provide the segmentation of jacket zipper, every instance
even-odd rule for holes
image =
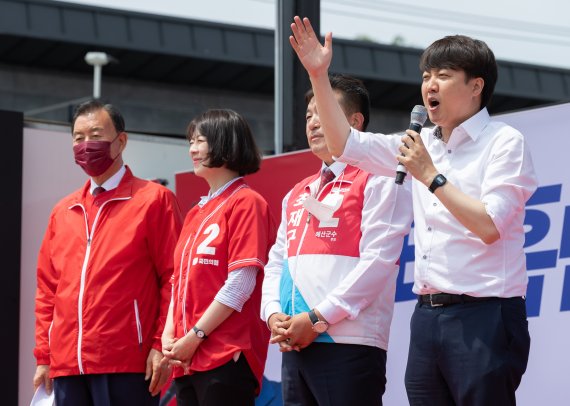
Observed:
[[[143,342],[142,335],[142,329],[139,312],[137,300],[135,298],[134,303],[134,309],[135,313],[136,323],[138,338],[139,349],[143,348],[142,347],[142,340]]]
[[[85,287],[86,270],[89,262],[92,240],[99,216],[103,208],[108,203],[112,201],[127,200],[131,197],[121,198],[111,199],[103,203],[97,212],[90,234],[89,231],[87,215],[85,207],[80,203],[70,206],[70,209],[78,205],[83,210],[85,225],[87,244],[84,260],[81,273],[79,294],[78,299],[78,335],[77,352],[78,366],[80,374],[84,374],[84,371],[81,356],[81,351],[83,335],[83,322],[82,318],[83,308],[83,299]]]
[[[178,293],[177,297],[180,299],[180,291],[182,284],[182,278],[183,268],[184,260],[183,262],[184,255],[187,247],[190,242],[191,237],[189,237],[186,242],[181,254],[180,268],[179,272],[179,276]],[[185,306],[183,302],[181,305],[183,323],[184,335],[188,334],[185,318]],[[190,267],[190,263],[192,255],[190,250],[188,261],[188,268]],[[184,299],[186,295],[186,291],[184,291]],[[172,300],[174,297],[172,294]],[[174,306],[173,308],[173,314],[174,312]],[[173,287],[172,289],[174,289],[174,285]],[[176,305],[176,303],[173,304]]]

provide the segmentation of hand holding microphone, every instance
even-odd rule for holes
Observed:
[[[411,113],[411,117],[410,122],[409,129],[414,131],[420,133],[424,124],[427,119],[428,115],[427,110],[423,105],[415,105]],[[407,175],[407,171],[406,167],[399,162],[396,169],[396,174],[395,183],[402,186],[405,176]]]

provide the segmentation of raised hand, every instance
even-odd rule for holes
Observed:
[[[317,76],[321,74],[328,75],[328,71],[332,58],[332,33],[327,33],[325,37],[325,42],[324,47],[320,42],[318,36],[314,31],[308,18],[304,17],[302,21],[300,17],[295,16],[291,28],[293,35],[289,37],[290,42],[300,61],[310,76]]]

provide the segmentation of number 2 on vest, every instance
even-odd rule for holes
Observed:
[[[215,255],[216,249],[215,247],[208,246],[209,242],[210,243],[219,235],[220,231],[218,224],[211,224],[204,230],[204,235],[208,235],[201,244],[197,248],[196,254],[200,254]]]

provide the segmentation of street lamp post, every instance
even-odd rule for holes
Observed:
[[[101,87],[102,67],[115,60],[113,57],[104,52],[88,52],[85,56],[84,60],[89,65],[93,66],[93,98],[98,100],[101,96]]]

